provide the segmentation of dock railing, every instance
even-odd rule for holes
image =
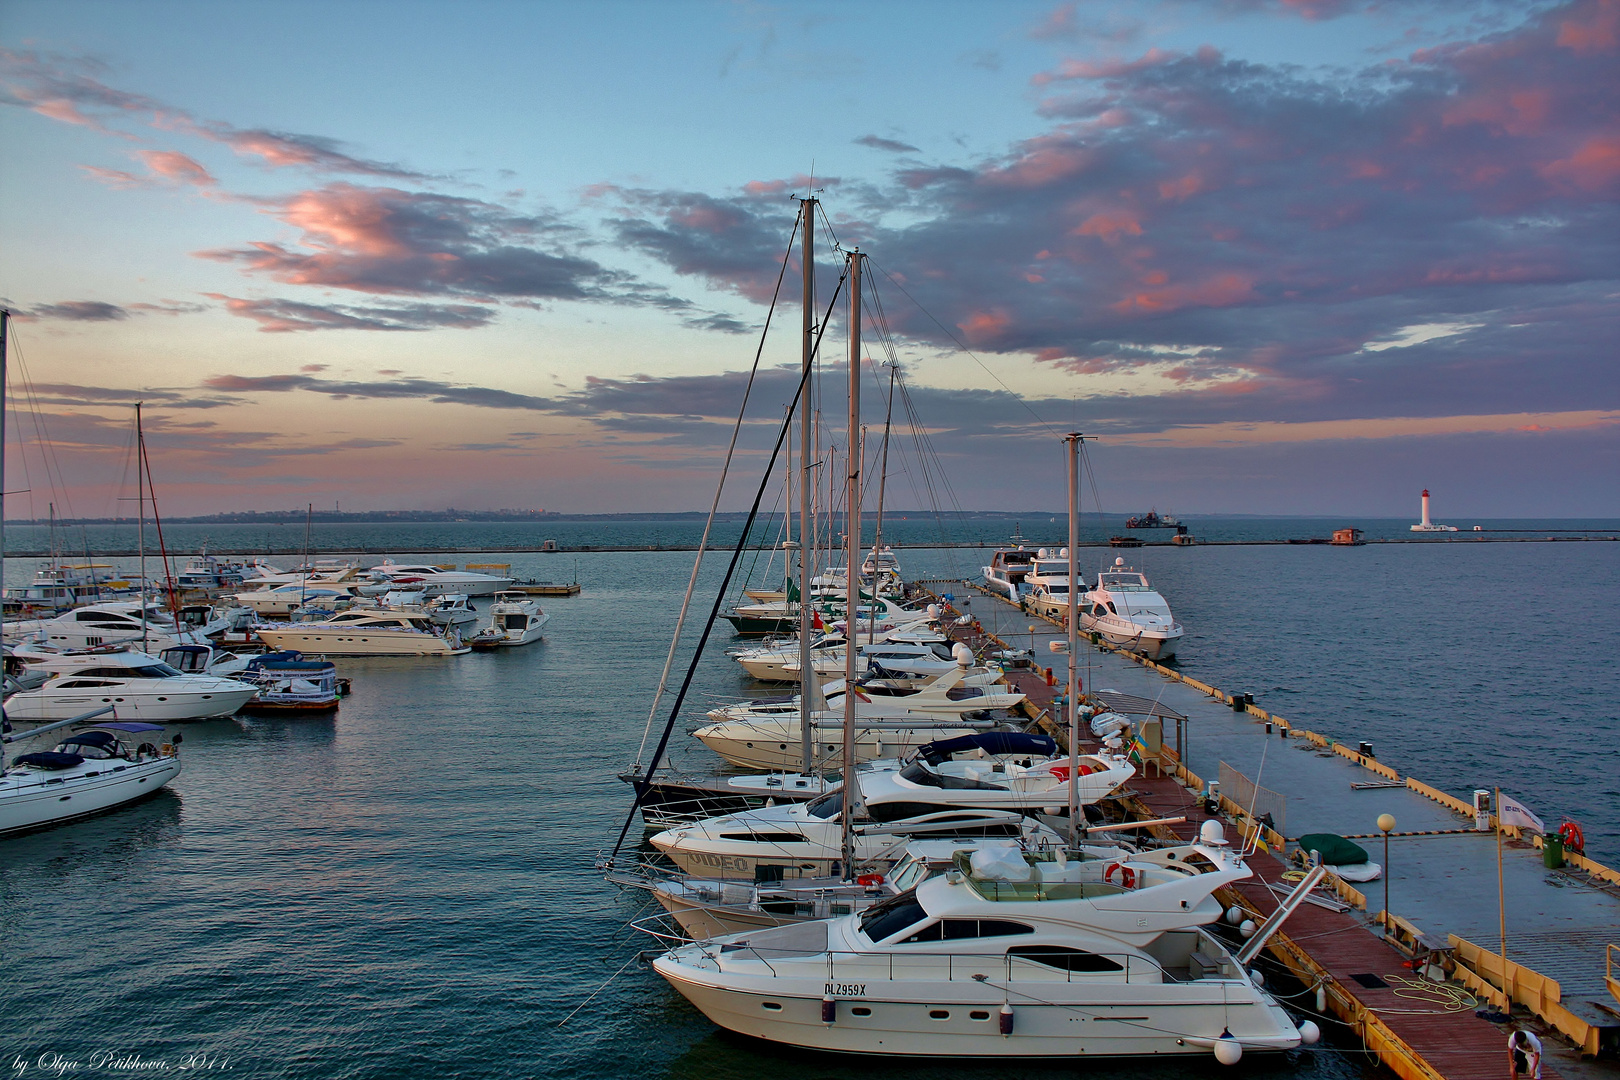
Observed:
[[[1582,1053],[1595,1056],[1599,1049],[1600,1030],[1573,1013],[1562,1004],[1561,983],[1530,969],[1454,934],[1448,937],[1457,963],[1456,975],[1470,990],[1503,1004],[1510,1000],[1529,1009],[1571,1040]]]

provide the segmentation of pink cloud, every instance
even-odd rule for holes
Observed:
[[[1620,43],[1620,0],[1599,0],[1592,8],[1560,22],[1556,44],[1570,49],[1579,55],[1615,50]]]
[[[1585,191],[1596,193],[1612,188],[1620,178],[1620,136],[1600,135],[1587,139],[1571,156],[1547,164],[1539,170],[1544,177],[1571,185]]]
[[[1010,322],[1010,315],[1005,310],[976,311],[957,324],[971,343],[985,344],[1000,336],[1007,328]]]
[[[1129,211],[1117,210],[1093,214],[1071,231],[1071,235],[1095,236],[1109,243],[1115,243],[1123,236],[1138,236],[1144,232],[1136,216]]]
[[[1139,292],[1113,305],[1114,309],[1122,314],[1141,313],[1161,314],[1187,307],[1226,307],[1256,299],[1253,279],[1246,275],[1234,272],[1219,274],[1198,283],[1171,286]]]
[[[152,173],[163,178],[193,184],[202,187],[213,187],[217,182],[207,169],[185,154],[174,151],[142,151],[137,154]]]
[[[1172,51],[1153,47],[1136,60],[1111,59],[1099,61],[1065,59],[1055,71],[1038,73],[1030,79],[1034,85],[1041,86],[1054,82],[1082,79],[1110,79],[1132,74],[1179,59],[1182,54]]]

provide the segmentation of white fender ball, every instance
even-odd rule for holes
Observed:
[[[1263,973],[1258,968],[1249,970],[1249,974],[1252,982],[1256,987],[1263,987],[1265,981]]]
[[[1214,1042],[1214,1055],[1219,1063],[1230,1066],[1237,1064],[1242,1058],[1243,1050],[1241,1045],[1233,1036],[1225,1035]]]
[[[1234,905],[1226,910],[1225,915],[1225,919],[1228,924],[1235,926],[1239,925],[1244,919],[1244,911],[1240,906]]]
[[[1245,919],[1239,926],[1239,932],[1242,937],[1246,939],[1253,937],[1259,927],[1251,920]]]
[[[1320,1040],[1321,1034],[1320,1028],[1312,1021],[1306,1020],[1298,1028],[1301,1041],[1303,1045],[1314,1045]]]

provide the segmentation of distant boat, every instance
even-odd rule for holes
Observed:
[[[1146,515],[1134,516],[1127,519],[1125,527],[1129,529],[1144,529],[1175,528],[1180,525],[1179,520],[1170,515],[1158,515],[1156,509],[1149,511]]]

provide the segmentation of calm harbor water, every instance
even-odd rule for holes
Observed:
[[[626,927],[642,903],[603,884],[591,864],[613,841],[629,799],[614,774],[634,759],[691,561],[688,553],[579,554],[580,597],[542,601],[553,616],[544,641],[519,649],[436,661],[340,659],[356,690],[333,719],[234,719],[188,726],[183,774],[170,790],[139,806],[78,824],[0,842],[0,1063],[41,1076],[41,1055],[59,1055],[62,1076],[116,1072],[98,1054],[221,1067],[215,1071],[250,1077],[873,1077],[1008,1078],[1073,1076],[1072,1066],[982,1067],[860,1061],[805,1054],[723,1036],[631,956],[648,943]],[[1499,783],[1551,822],[1580,820],[1598,857],[1620,863],[1620,647],[1614,617],[1620,546],[1608,543],[1165,548],[1121,553],[1147,570],[1188,628],[1181,668],[1340,740],[1371,739],[1385,761],[1457,793]],[[488,546],[529,544],[492,526],[352,527],[351,546],[447,547],[450,535]],[[1364,1076],[1356,1055],[1332,1051],[1239,1067],[1244,1075]],[[745,687],[739,672],[718,653],[726,631],[702,666],[688,715]],[[906,552],[908,576],[972,577],[983,558],[971,549]],[[472,556],[464,561],[510,562],[518,576],[570,579],[577,559],[575,555]],[[1208,1064],[1092,1064],[1087,1071],[1103,1077],[1203,1077]],[[599,542],[656,531],[671,544],[696,537],[693,525],[635,527],[592,525]],[[1322,527],[1295,520],[1232,527],[1316,536]],[[1022,520],[1025,535],[1056,541],[1062,524]],[[195,551],[202,530],[165,529],[172,546]],[[254,546],[209,528],[213,548]]]

